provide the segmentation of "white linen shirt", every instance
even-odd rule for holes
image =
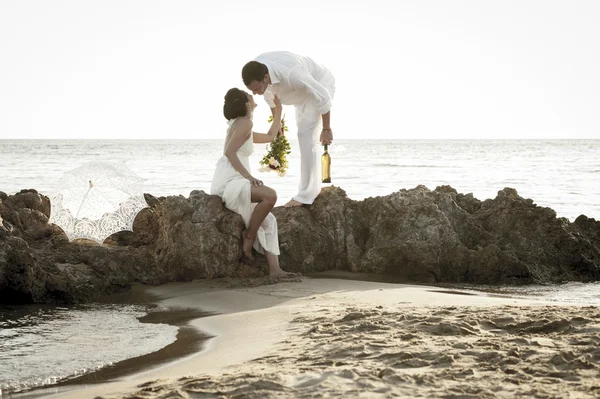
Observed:
[[[282,104],[291,105],[300,105],[313,100],[320,114],[325,114],[331,110],[335,80],[330,71],[307,57],[284,51],[276,51],[260,54],[255,60],[267,66],[271,82],[263,94],[265,100],[270,108],[274,108],[273,95],[277,94]]]

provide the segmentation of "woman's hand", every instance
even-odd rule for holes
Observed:
[[[263,185],[264,184],[261,180],[257,179],[252,176],[249,176],[247,179],[249,180],[252,186],[259,187]]]
[[[283,110],[282,109],[282,105],[276,93],[274,96],[273,103],[275,104],[275,108],[279,111]]]

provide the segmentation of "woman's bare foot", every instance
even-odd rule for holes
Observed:
[[[288,272],[285,271],[280,268],[278,269],[272,270],[271,268],[269,271],[269,276],[274,277],[289,276],[296,275],[296,273]]]
[[[293,273],[282,270],[279,264],[279,259],[278,255],[275,255],[266,251],[264,254],[266,259],[269,270],[269,276],[276,277],[287,276],[291,276],[298,275],[297,273]]]
[[[243,230],[242,235],[243,243],[242,247],[243,251],[243,253],[247,258],[252,259],[253,259],[252,253],[252,249],[254,240],[248,237],[248,232],[247,230]]]
[[[289,201],[283,206],[286,207],[299,207],[303,205],[305,205],[304,204],[297,201],[293,199]]]

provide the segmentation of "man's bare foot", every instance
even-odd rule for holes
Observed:
[[[253,259],[252,252],[253,240],[248,237],[248,232],[247,230],[243,230],[242,234],[243,244],[242,248],[243,250],[243,254],[250,259]]]
[[[292,199],[283,206],[286,207],[299,207],[303,205],[305,205],[304,204],[297,201],[293,199]]]

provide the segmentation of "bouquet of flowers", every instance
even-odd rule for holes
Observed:
[[[284,133],[279,133],[271,143],[266,145],[267,153],[259,163],[263,166],[260,169],[261,172],[267,172],[274,171],[278,173],[281,178],[286,174],[288,167],[287,155],[291,153],[290,145]],[[283,132],[287,132],[288,128],[285,124],[285,115],[281,122],[281,129]],[[268,121],[270,124],[273,120],[273,116],[270,116]]]

